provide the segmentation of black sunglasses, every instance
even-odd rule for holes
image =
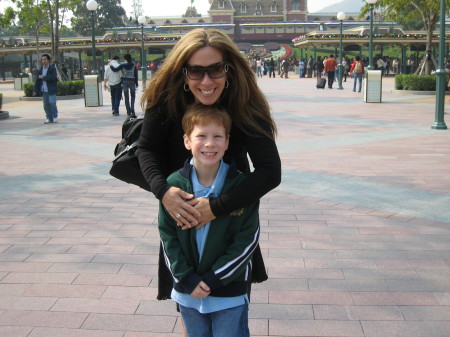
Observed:
[[[202,80],[207,72],[208,76],[212,79],[218,79],[224,77],[228,71],[229,65],[224,62],[219,62],[205,67],[196,65],[186,65],[183,69],[183,73],[191,80]]]

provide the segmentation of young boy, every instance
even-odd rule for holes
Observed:
[[[173,276],[173,289],[171,297],[178,303],[188,337],[249,337],[248,320],[248,301],[247,290],[250,282],[252,254],[257,245],[259,237],[259,217],[258,213],[259,202],[235,211],[230,214],[216,219],[199,229],[181,229],[160,203],[159,213],[159,230],[163,246],[166,262]],[[231,164],[225,163],[222,159],[228,146],[231,120],[227,112],[218,107],[210,106],[194,105],[185,113],[182,123],[185,134],[184,139],[185,147],[192,152],[193,158],[185,164],[183,168],[169,176],[168,183],[200,197],[214,198],[239,184],[245,177]]]

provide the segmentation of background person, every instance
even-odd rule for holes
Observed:
[[[37,93],[42,93],[43,103],[44,110],[46,114],[46,119],[44,122],[44,124],[58,123],[58,111],[56,102],[57,98],[57,70],[55,65],[50,63],[51,62],[51,58],[49,54],[43,54],[41,58],[42,66],[39,70],[36,79],[33,91],[33,96],[37,96]]]
[[[359,82],[358,91],[359,92],[361,92],[362,86],[362,80],[364,73],[364,63],[361,61],[359,56],[355,56],[355,61],[351,64],[350,72],[353,73],[354,83],[353,88],[353,92],[356,92],[356,88],[357,82]]]
[[[335,77],[336,68],[337,66],[337,62],[332,53],[324,62],[324,70],[327,74],[328,80],[328,88],[331,89],[332,89],[333,84]]]
[[[347,58],[345,57],[343,57],[342,59],[343,75],[342,73],[343,82],[346,82],[349,70],[349,62]]]
[[[298,66],[299,68],[299,78],[304,78],[305,76],[305,63],[304,59],[300,59],[299,62]]]
[[[322,56],[318,56],[317,60],[316,60],[314,65],[316,70],[316,75],[317,79],[320,79],[322,76],[323,71],[324,67],[324,63],[321,57]]]
[[[262,78],[263,74],[262,71],[263,63],[262,59],[258,57],[256,60],[256,68],[257,76]]]
[[[273,59],[272,57],[268,63],[268,66],[269,78],[273,77],[272,76],[272,74],[274,79],[275,77],[275,69],[276,63]]]
[[[384,76],[385,74],[385,65],[386,65],[383,59],[380,56],[376,62],[377,68],[379,70],[381,70],[382,75],[380,76]]]
[[[310,56],[307,62],[306,68],[307,76],[308,78],[312,78],[313,75],[314,61],[312,57],[313,56]]]
[[[134,107],[136,94],[136,91],[138,87],[138,78],[137,67],[133,61],[130,54],[125,54],[124,57],[125,62],[120,64],[118,67],[110,67],[113,72],[121,72],[121,80],[122,78],[121,86],[125,100],[125,104],[128,116],[135,116],[135,111]],[[131,96],[131,105],[130,102],[130,94]]]
[[[118,56],[114,56],[110,63],[105,72],[104,82],[104,86],[106,90],[108,83],[109,85],[111,94],[112,114],[115,116],[119,116],[120,101],[122,97],[121,80],[122,82],[121,72],[113,70],[120,68],[119,62],[120,58]]]
[[[281,67],[281,76],[279,77],[283,78],[283,75],[286,80],[288,78],[289,66],[290,68],[289,60],[290,59],[286,58],[282,60]]]

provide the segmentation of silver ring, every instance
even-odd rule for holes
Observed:
[[[180,213],[176,213],[175,216],[177,219],[181,217],[181,214]]]

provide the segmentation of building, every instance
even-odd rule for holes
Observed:
[[[237,42],[263,43],[269,40],[288,43],[295,37],[317,29],[318,25],[308,24],[307,1],[295,0],[210,0],[211,6],[207,17],[199,15],[193,6],[187,8],[186,12],[182,17],[162,18],[150,18],[149,24],[159,32],[171,34],[184,34],[195,28],[202,27],[216,28],[221,30]]]
[[[307,1],[293,0],[242,0],[238,1],[230,0],[212,0],[209,12],[212,23],[232,23],[239,24],[244,23],[267,22],[307,22]]]

